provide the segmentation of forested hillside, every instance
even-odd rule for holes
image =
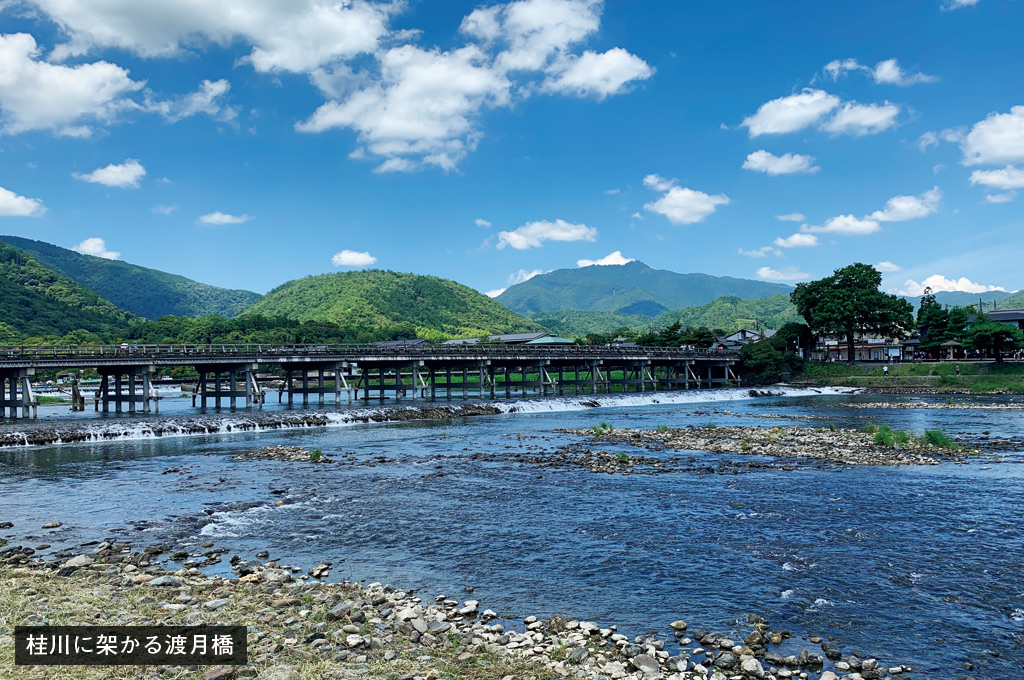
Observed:
[[[377,270],[370,270],[313,276],[291,281],[271,291],[252,308],[252,312],[272,317],[281,316],[302,321],[325,321],[368,329],[407,329],[422,337],[435,339],[454,336],[471,337],[492,333],[510,333],[543,330],[538,324],[523,318],[478,292],[455,282],[434,277]]]
[[[248,291],[226,289],[194,281],[185,277],[139,266],[118,260],[111,260],[82,254],[44,242],[12,236],[0,236],[1,241],[30,255],[44,265],[108,300],[118,307],[135,315],[156,319],[166,315],[199,316],[214,314],[231,317],[242,313],[260,298],[259,294]]]
[[[11,328],[21,337],[48,335],[61,335],[77,329],[86,329],[95,333],[108,333],[127,326],[131,316],[90,290],[44,266],[23,252],[0,243],[0,336],[7,336],[6,340],[0,337],[0,342],[13,342]]]

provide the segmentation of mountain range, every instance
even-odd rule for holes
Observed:
[[[707,303],[717,298],[728,296],[751,299],[789,293],[792,289],[790,285],[696,273],[682,274],[666,270],[654,269],[638,260],[622,265],[597,265],[573,269],[562,269],[538,275],[522,283],[511,286],[495,299],[510,309],[521,314],[534,314],[567,310],[606,312],[653,317],[669,311]]]
[[[230,318],[242,313],[262,297],[251,291],[225,289],[191,280],[185,277],[139,266],[119,260],[112,260],[83,254],[44,242],[13,236],[0,236],[0,241],[27,254],[43,265],[74,281],[131,314],[154,320],[166,315],[185,316],[200,316],[215,314]]]

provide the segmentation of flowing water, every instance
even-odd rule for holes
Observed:
[[[15,544],[51,543],[55,550],[114,535],[139,545],[161,543],[194,548],[209,540],[249,560],[266,548],[276,560],[308,569],[322,560],[333,562],[332,579],[377,580],[459,599],[470,585],[481,605],[510,616],[563,614],[618,625],[621,633],[668,632],[673,619],[727,633],[747,612],[757,612],[813,650],[806,636],[834,637],[843,650],[921,669],[916,678],[1024,678],[1024,456],[1012,450],[965,464],[911,467],[798,467],[794,469],[733,469],[734,474],[679,473],[611,475],[502,460],[493,454],[546,451],[582,440],[553,430],[609,423],[616,427],[717,425],[862,427],[869,420],[916,432],[936,428],[969,437],[1024,438],[1024,411],[1013,409],[854,409],[845,403],[915,399],[787,389],[784,396],[751,398],[742,390],[602,396],[597,407],[586,397],[498,402],[508,414],[448,420],[363,424],[356,418],[366,407],[310,409],[330,415],[328,427],[229,432],[227,426],[248,416],[210,413],[198,417],[218,424],[216,434],[153,437],[153,424],[187,423],[194,413],[182,400],[164,400],[161,416],[103,417],[90,412],[68,419],[65,407],[45,412],[57,417],[0,424],[0,433],[71,425],[119,435],[114,441],[0,449],[0,520],[14,521],[14,529],[0,531]],[[303,446],[346,461],[344,465],[235,460],[231,456],[270,444]],[[608,443],[607,451],[669,457]],[[970,400],[995,406],[1017,403],[1012,397]],[[54,518],[65,524],[54,532],[36,529]],[[692,452],[696,460],[719,461],[721,456]],[[208,569],[229,574],[226,562]]]

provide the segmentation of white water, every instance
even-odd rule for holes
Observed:
[[[363,408],[347,408],[341,411],[316,410],[281,413],[278,422],[260,425],[260,419],[232,414],[215,417],[206,416],[162,418],[158,421],[134,423],[120,421],[115,424],[68,422],[76,436],[67,442],[59,438],[61,425],[55,426],[58,440],[45,446],[91,442],[141,440],[162,438],[260,432],[296,428],[341,427],[364,424],[367,418],[376,418],[370,422],[394,422],[390,415],[403,411],[437,408],[450,409],[452,417],[460,417],[462,405],[449,402],[427,402],[418,406]],[[583,395],[482,402],[504,414],[525,414],[580,411],[596,408],[617,408],[666,404],[695,404],[751,400],[750,388],[720,388],[703,390],[623,394]],[[824,387],[816,388],[798,388],[783,386],[774,386],[758,391],[770,391],[772,396],[792,397],[857,393],[849,388]],[[27,434],[23,432],[9,432],[11,438],[20,438],[25,443],[7,442],[5,448],[28,446]],[[307,417],[323,417],[327,422],[323,424],[301,422]],[[276,413],[268,412],[264,418],[271,419]],[[190,431],[199,424],[204,431]],[[477,401],[465,405],[482,403]]]

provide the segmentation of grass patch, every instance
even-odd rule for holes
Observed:
[[[947,449],[957,450],[963,448],[940,430],[926,430],[921,438],[922,442],[931,446]]]

